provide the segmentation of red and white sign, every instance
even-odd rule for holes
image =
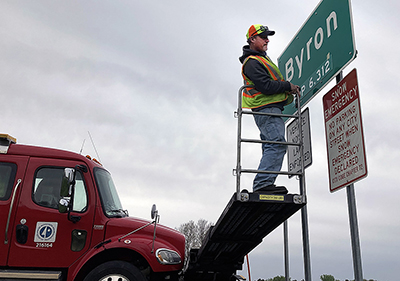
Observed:
[[[353,69],[346,77],[323,97],[323,103],[325,124],[326,142],[328,158],[329,175],[330,191],[333,192],[351,184],[367,176],[367,170],[365,150],[362,121],[360,108],[359,91],[356,69]]]

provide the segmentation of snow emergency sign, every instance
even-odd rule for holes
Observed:
[[[364,138],[361,114],[358,82],[356,69],[353,69],[344,79],[326,94],[323,97],[323,108],[324,112],[326,141],[328,160],[329,176],[330,192],[334,192],[359,180],[367,177],[367,170]]]

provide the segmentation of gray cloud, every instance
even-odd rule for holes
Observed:
[[[125,208],[134,216],[148,218],[151,204],[157,203],[163,224],[176,227],[185,222],[202,218],[215,222],[235,189],[235,179],[232,174],[236,159],[236,120],[233,116],[237,100],[237,91],[242,83],[239,59],[248,27],[255,23],[267,24],[278,33],[271,38],[269,55],[275,60],[317,4],[286,0],[274,4],[260,3],[251,7],[244,7],[241,1],[191,2],[178,0],[168,1],[25,1],[0,2],[0,83],[2,102],[2,132],[12,134],[21,143],[55,147],[79,152],[84,141],[83,153],[97,157],[88,137],[90,131],[103,163],[112,173]],[[369,176],[356,184],[356,192],[364,270],[364,277],[380,280],[396,280],[398,263],[399,210],[396,172],[399,153],[397,142],[400,134],[396,116],[399,98],[395,91],[399,83],[397,49],[398,4],[395,0],[382,3],[354,0],[352,4],[358,57],[344,70],[344,76],[355,67],[358,71]],[[346,195],[345,190],[329,194],[322,97],[335,83],[331,83],[309,103],[312,122],[313,165],[306,170],[313,280],[317,280],[321,274],[331,274],[340,280],[353,278]],[[249,255],[254,279],[283,275],[282,232],[280,227]],[[303,279],[300,215],[296,214],[290,222],[291,279]],[[254,169],[261,154],[258,146],[246,146],[244,164]],[[258,138],[257,130],[250,117],[245,123],[247,136]],[[288,186],[290,192],[298,192],[298,183],[281,176],[278,181]],[[250,188],[252,175],[243,178],[243,188]]]

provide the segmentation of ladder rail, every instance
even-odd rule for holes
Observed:
[[[298,109],[296,113],[292,115],[286,114],[282,114],[258,112],[254,112],[250,110],[243,110],[242,105],[242,92],[247,90],[247,88],[255,88],[247,85],[244,85],[239,88],[238,95],[238,107],[236,112],[235,110],[234,116],[238,119],[237,136],[237,157],[236,168],[234,169],[234,173],[236,177],[236,192],[238,200],[240,196],[241,174],[244,173],[261,173],[283,175],[294,175],[299,176],[300,184],[300,194],[305,196],[305,190],[304,173],[305,169],[304,164],[304,147],[302,137],[298,137],[299,143],[291,142],[281,142],[264,140],[254,139],[250,139],[242,138],[242,119],[243,115],[261,115],[285,117],[289,118],[293,118],[297,119],[299,131],[300,136],[302,131],[301,112],[301,108],[300,99],[299,95],[295,94],[295,100],[297,109]],[[300,154],[300,172],[276,171],[267,171],[252,169],[242,169],[241,164],[241,156],[242,142],[249,143],[262,143],[283,144],[287,146],[298,146]]]
[[[276,116],[283,117],[294,118],[292,117],[297,118],[297,115],[285,114],[272,113],[256,112],[251,111],[247,110],[242,110],[242,114],[255,115],[261,115]]]
[[[245,139],[242,139],[242,118],[243,114],[260,115],[276,115],[249,111],[247,110],[242,110],[242,92],[248,88],[253,88],[245,85],[240,87],[238,97],[238,108],[234,115],[238,118],[237,152],[236,175],[236,194],[237,200],[240,200],[241,193],[240,192],[240,179],[241,173],[260,173],[283,174],[289,174],[289,172],[281,171],[278,172],[274,171],[263,171],[247,169],[242,169],[241,164],[241,142],[262,143],[264,142]],[[293,116],[285,114],[278,115],[282,117],[297,118],[298,132],[299,135],[297,144],[290,143],[286,143],[287,146],[294,145],[298,145],[300,156],[300,172],[295,173],[299,180],[300,195],[305,201],[306,195],[305,170],[304,147],[302,135],[302,125],[301,110],[300,93],[295,95],[295,100],[297,111]],[[307,208],[305,204],[301,209],[302,230],[303,244],[303,252],[305,276],[306,280],[311,280],[310,275],[311,270],[310,259],[309,239],[308,220]],[[285,240],[285,245],[287,245],[287,240]],[[288,260],[288,257],[284,258]]]

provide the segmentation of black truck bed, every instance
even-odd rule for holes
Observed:
[[[287,219],[303,207],[306,203],[305,197],[293,194],[279,195],[274,195],[263,193],[253,193],[241,192],[238,199],[235,192],[215,225],[211,227],[200,249],[191,250],[190,262],[185,274],[185,280],[229,280],[230,276],[242,268],[244,256],[262,242],[263,238],[271,232]]]

